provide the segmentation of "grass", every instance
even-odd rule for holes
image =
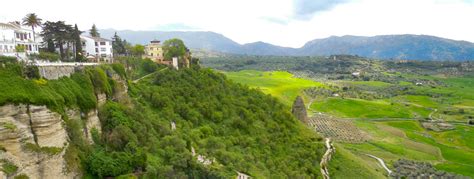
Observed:
[[[355,118],[409,118],[413,115],[407,111],[406,108],[400,105],[393,105],[389,102],[382,100],[377,100],[371,101],[358,99],[329,98],[323,101],[316,101],[312,104],[311,109],[318,111],[329,113],[334,115],[342,117]]]
[[[54,147],[41,147],[35,144],[30,143],[26,143],[25,146],[26,150],[27,150],[38,153],[43,153],[49,155],[56,155],[60,153],[63,149],[64,148]]]
[[[14,174],[16,171],[17,173],[18,167],[11,162],[7,160],[2,160],[0,161],[2,164],[2,171],[8,175]]]
[[[301,95],[302,90],[311,87],[323,86],[323,84],[309,80],[295,77],[290,73],[282,71],[265,72],[250,70],[245,70],[237,72],[224,72],[228,78],[236,82],[247,85],[252,88],[257,88],[261,89],[265,93],[270,94],[278,98],[287,105],[291,105],[296,97],[296,96]]]
[[[347,150],[341,145],[335,145],[337,151],[331,160],[329,164],[329,169],[331,178],[386,178],[383,173],[385,172],[382,168],[378,168],[376,162],[367,162]]]
[[[420,119],[425,118],[435,109],[439,110],[433,115],[449,121],[465,121],[468,116],[474,116],[474,78],[470,77],[446,78],[431,76],[413,76],[400,74],[407,78],[414,79],[438,80],[446,85],[434,86],[417,86],[407,81],[400,81],[398,85],[411,88],[410,93],[390,98],[371,100],[332,97],[319,99],[311,104],[312,111],[324,112],[335,116],[349,118],[356,118],[355,122],[357,127],[369,134],[371,138],[370,142],[359,144],[339,144],[339,149],[330,164],[330,171],[339,171],[331,174],[336,178],[376,178],[376,175],[363,175],[370,173],[367,169],[374,166],[372,160],[365,158],[363,154],[369,153],[384,159],[390,167],[397,160],[401,158],[432,163],[438,169],[467,176],[474,177],[474,130],[471,126],[457,125],[455,130],[441,132],[427,131],[414,118]],[[237,82],[246,84],[252,87],[258,87],[267,93],[275,96],[287,102],[289,98],[283,94],[291,94],[291,96],[301,95],[301,89],[309,87],[311,83],[305,83],[303,79],[294,80],[290,74],[285,72],[278,73],[272,72],[246,71],[226,72],[227,76]],[[384,89],[396,85],[383,82],[371,81],[358,82],[344,81],[345,83],[366,89]],[[465,114],[459,114],[458,109],[464,109]],[[451,111],[451,114],[443,114],[443,111]],[[385,119],[374,121],[366,119]]]

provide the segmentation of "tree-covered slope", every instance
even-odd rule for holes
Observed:
[[[77,172],[88,178],[125,176],[130,177],[157,178],[233,178],[240,172],[258,178],[316,178],[320,176],[319,163],[324,147],[316,133],[302,124],[291,115],[288,108],[276,99],[259,91],[227,80],[225,76],[207,69],[157,70],[151,75],[136,83],[128,82],[128,92],[123,96],[116,96],[123,93],[121,85],[125,85],[122,80],[116,81],[111,76],[119,76],[126,78],[147,65],[140,65],[125,69],[118,64],[87,68],[59,80],[29,79],[24,76],[26,70],[19,64],[10,64],[0,69],[0,81],[1,85],[0,104],[24,104],[45,105],[50,109],[63,115],[64,127],[67,133],[67,146],[59,157],[63,157],[67,164],[67,172]],[[87,119],[69,119],[66,111],[73,108],[86,112],[97,109],[100,122],[100,129],[92,128],[89,136],[85,135]],[[98,104],[97,94],[107,94],[107,102]]]
[[[126,117],[124,124],[104,128],[113,131],[119,128],[130,128],[127,139],[137,139],[137,146],[147,152],[146,169],[146,176],[153,177],[235,177],[237,171],[256,177],[272,178],[277,177],[291,178],[298,177],[315,177],[319,175],[319,161],[324,149],[316,135],[292,117],[287,108],[273,97],[229,81],[222,75],[209,70],[191,69],[179,70],[166,70],[158,72],[154,78],[144,80],[132,88],[131,95],[137,99],[134,110],[123,109],[125,116],[139,115],[134,117]],[[193,148],[197,155],[201,155],[213,163],[207,165],[198,162],[192,154]],[[174,121],[176,129],[172,130],[171,125]],[[107,124],[120,124],[120,123],[108,121]],[[108,119],[115,119],[109,115]],[[116,142],[107,142],[109,145]],[[121,146],[114,149],[120,150]]]

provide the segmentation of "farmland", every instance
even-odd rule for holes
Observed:
[[[237,72],[224,72],[229,79],[261,90],[276,97],[289,106],[294,98],[298,95],[303,96],[311,116],[319,113],[350,121],[367,136],[368,140],[364,142],[349,142],[342,140],[336,142],[340,149],[333,160],[334,164],[330,169],[339,170],[336,164],[358,165],[357,169],[332,175],[337,178],[344,177],[344,173],[357,173],[366,168],[365,174],[377,178],[387,174],[372,158],[368,158],[365,154],[371,154],[384,159],[390,168],[394,168],[394,164],[400,159],[406,159],[412,161],[428,162],[437,169],[474,178],[474,128],[466,124],[474,115],[474,78],[467,76],[450,77],[435,75],[419,76],[394,72],[390,73],[383,73],[386,77],[395,76],[400,79],[393,81],[366,81],[355,79],[327,80],[317,80],[325,77],[310,77],[299,72],[242,70]],[[435,132],[422,127],[420,121],[442,121],[454,126],[453,130]],[[342,129],[342,136],[354,129],[346,130]],[[324,135],[325,131],[318,131]],[[365,179],[369,176],[360,176]],[[348,174],[345,176],[357,176]]]

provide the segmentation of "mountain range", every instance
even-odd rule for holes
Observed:
[[[295,48],[283,47],[263,42],[257,42],[245,44],[240,44],[218,33],[205,31],[140,31],[105,29],[100,31],[103,37],[107,38],[111,38],[115,32],[124,39],[133,44],[146,44],[151,40],[157,39],[162,41],[173,38],[181,38],[189,48],[194,49],[233,54],[252,55],[294,56],[323,56],[339,54],[356,55],[370,58],[383,59],[433,60],[452,60],[457,61],[474,60],[474,43],[463,41],[459,41],[432,36],[422,35],[384,35],[368,37],[362,36],[333,36],[326,38],[313,40],[308,42],[301,48]]]

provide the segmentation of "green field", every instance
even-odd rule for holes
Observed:
[[[437,169],[474,177],[474,129],[464,124],[455,124],[455,130],[440,132],[429,131],[420,126],[419,120],[423,120],[431,116],[436,119],[442,119],[448,121],[466,122],[469,116],[474,116],[474,79],[469,77],[463,78],[443,78],[423,75],[422,79],[439,80],[445,85],[440,86],[417,86],[409,82],[401,81],[394,84],[377,81],[334,81],[329,84],[351,86],[359,90],[366,90],[370,93],[387,91],[399,86],[408,88],[409,92],[379,99],[371,99],[336,97],[322,97],[313,99],[309,109],[310,112],[321,112],[343,118],[350,118],[355,121],[357,127],[370,135],[370,141],[362,144],[350,144],[344,143],[336,145],[340,149],[333,159],[330,170],[338,172],[331,175],[335,178],[347,178],[351,176],[357,176],[361,178],[380,178],[387,174],[373,159],[364,156],[370,154],[383,158],[390,167],[396,161],[401,158],[418,161],[431,162]],[[316,86],[327,86],[325,84],[305,79],[295,78],[289,72],[273,72],[247,71],[236,72],[224,72],[231,80],[257,88],[280,99],[286,104],[291,104],[297,95],[303,96],[307,105],[311,98],[302,93],[304,89]],[[339,167],[337,165],[348,165],[350,169]],[[407,78],[417,78],[417,76],[403,75]]]
[[[291,73],[281,71],[269,72],[265,72],[250,70],[244,70],[237,72],[224,72],[228,78],[236,82],[247,85],[252,88],[257,88],[261,89],[264,93],[270,94],[278,98],[286,104],[291,105],[296,96],[300,94],[303,89],[311,87],[322,86],[321,83],[305,79],[293,77]]]

